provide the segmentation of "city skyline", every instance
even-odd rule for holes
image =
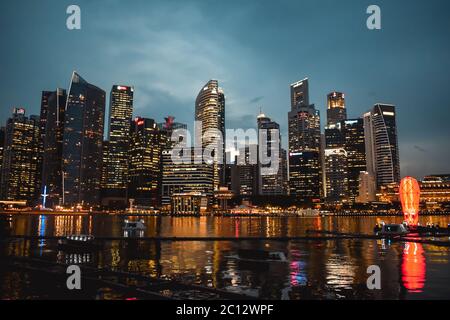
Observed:
[[[450,108],[446,88],[450,72],[450,2],[446,0],[363,0],[347,1],[325,0],[78,0],[0,1],[0,227],[0,300],[97,301],[147,301],[168,316],[206,318],[252,316],[288,317],[314,301],[409,301],[450,299],[450,125]]]
[[[124,13],[119,2],[111,3],[111,8],[98,8],[97,4],[80,1],[83,17],[82,29],[72,33],[64,27],[66,3],[56,4],[45,2],[30,5],[34,14],[30,17],[18,9],[17,4],[1,3],[2,26],[7,25],[1,35],[3,42],[9,44],[1,54],[1,67],[9,77],[0,80],[0,120],[4,123],[11,113],[12,107],[22,106],[27,109],[27,114],[39,114],[41,90],[68,89],[68,75],[74,69],[104,90],[119,82],[136,87],[135,114],[160,120],[168,114],[173,114],[181,122],[191,124],[196,92],[208,79],[219,79],[227,95],[227,128],[255,127],[254,119],[260,109],[281,125],[284,148],[287,140],[286,114],[277,110],[289,111],[288,84],[308,76],[311,82],[310,102],[316,105],[322,115],[326,115],[326,95],[334,90],[345,93],[348,118],[356,118],[369,110],[377,103],[389,103],[397,105],[401,171],[402,175],[421,176],[448,172],[446,160],[450,151],[445,147],[450,128],[445,124],[448,110],[445,105],[445,79],[449,66],[445,59],[433,59],[440,63],[432,63],[430,57],[448,56],[450,47],[444,40],[447,19],[441,19],[441,24],[426,23],[443,17],[443,8],[449,5],[445,2],[424,8],[416,4],[378,2],[383,10],[383,29],[378,32],[369,32],[365,26],[365,3],[348,5],[322,1],[320,5],[308,3],[278,5],[265,3],[260,18],[253,17],[262,4],[251,2],[241,4],[239,13],[232,10],[233,4],[217,4],[214,9],[202,8],[201,2],[150,4],[137,1],[134,9]],[[294,9],[302,9],[299,15],[306,19],[296,19],[296,30],[306,30],[303,34],[309,42],[298,45],[290,41],[292,23],[284,22]],[[221,18],[211,31],[219,35],[216,39],[209,35],[202,34],[202,25],[217,17],[219,13]],[[420,12],[423,19],[420,26],[396,17]],[[329,12],[348,21],[347,26],[338,26],[328,19]],[[12,27],[11,16],[30,33],[19,34]],[[60,50],[49,51],[48,40],[60,40]],[[325,36],[336,45],[332,55],[326,49],[331,43],[320,44]],[[117,40],[116,35],[129,35],[118,48],[113,46]],[[81,55],[82,50],[93,45],[99,51]],[[276,27],[271,30],[264,26],[263,19],[270,19]],[[37,32],[48,34],[47,38],[28,39]],[[264,38],[277,39],[270,48],[264,45]],[[42,18],[49,22],[47,26],[32,27]],[[424,41],[411,41],[411,30]],[[253,25],[244,25],[247,16],[252,17]],[[237,21],[232,27],[226,24],[232,18]],[[74,41],[81,47],[69,50]],[[186,11],[190,14],[181,19],[182,13]],[[120,58],[120,65],[112,64]],[[427,113],[420,112],[426,105]],[[225,48],[234,47],[233,53]],[[29,77],[39,73],[41,77]],[[327,123],[322,119],[322,128]],[[131,15],[139,18],[131,20]]]

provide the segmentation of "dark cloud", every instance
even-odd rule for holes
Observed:
[[[419,151],[424,153],[427,152],[424,148],[420,147],[421,146],[414,145],[414,148]]]
[[[256,97],[252,99],[249,101],[251,105],[252,104],[253,104],[261,102],[264,98],[263,96],[260,96]]]

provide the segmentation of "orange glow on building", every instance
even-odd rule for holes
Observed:
[[[419,218],[420,189],[419,185],[416,179],[409,177],[405,177],[400,184],[399,193],[405,220],[408,224],[413,226],[417,226]]]

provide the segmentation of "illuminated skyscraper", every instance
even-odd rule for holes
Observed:
[[[344,147],[347,154],[347,166],[349,201],[354,202],[359,193],[360,182],[359,181],[361,172],[365,172],[367,168],[366,163],[365,141],[364,132],[364,122],[362,118],[350,119],[341,122],[344,141]]]
[[[100,196],[102,173],[102,161],[105,108],[105,92],[99,88],[87,82],[74,71],[72,77],[65,112],[65,121],[63,141],[63,201],[64,205],[69,206],[80,205],[86,207],[95,206],[100,204]]]
[[[65,89],[58,89],[53,92],[46,91],[42,93],[46,98],[46,104],[42,104],[41,111],[41,136],[43,148],[42,173],[42,185],[40,190],[42,193],[45,187],[48,195],[46,201],[46,206],[50,208],[56,205],[62,204],[62,160],[63,138],[65,118],[65,111],[67,96]]]
[[[325,140],[325,147],[328,148],[343,148],[345,144],[345,140],[343,132],[342,124],[343,123],[339,122],[337,123],[329,124],[325,126],[324,130]]]
[[[191,161],[179,164],[172,161],[172,153],[175,150],[164,150],[162,156],[162,166],[163,170],[162,175],[162,205],[166,208],[170,206],[173,195],[189,194],[194,193],[207,199],[212,199],[213,193],[213,184],[214,174],[211,166],[203,162],[201,158],[201,153],[195,152],[194,148],[189,149]],[[202,206],[207,206],[210,200],[207,203]]]
[[[291,109],[293,109],[297,106],[309,106],[309,85],[308,78],[304,79],[296,82],[292,84],[291,84],[290,88],[291,98]]]
[[[133,111],[133,97],[134,91],[133,87],[128,86],[114,85],[111,90],[110,101],[108,139],[109,143],[108,146],[106,164],[106,179],[102,199],[103,205],[111,205],[113,201],[115,206],[121,206],[125,208],[126,204],[128,181],[128,154],[130,143],[130,127]]]
[[[320,114],[313,104],[309,104],[308,79],[304,79],[295,83],[291,84],[291,110],[288,115],[289,131],[289,183],[290,195],[302,202],[319,202],[322,196],[322,175],[320,149],[321,142],[320,123]]]
[[[245,198],[258,195],[259,191],[259,166],[257,161],[251,161],[257,157],[250,153],[258,152],[258,146],[250,144],[243,147],[238,150],[239,154],[235,159],[235,163],[232,169],[232,179],[231,183],[233,191],[237,194]]]
[[[347,159],[347,153],[344,148],[345,146],[345,140],[342,126],[342,122],[328,121],[328,123],[325,127],[324,132],[324,155],[323,172],[325,184],[325,198],[327,202],[337,204],[347,201],[348,195]]]
[[[168,150],[172,148],[175,144],[175,142],[171,141],[172,134],[175,130],[182,129],[187,129],[187,125],[183,123],[175,122],[175,117],[171,116],[169,116],[165,118],[165,122],[163,123],[158,123],[158,127],[162,134],[162,136],[165,141],[164,145],[163,146],[163,150]]]
[[[362,203],[367,203],[372,202],[376,200],[376,184],[373,176],[368,173],[369,172],[362,171],[361,173],[360,171],[359,184],[359,191],[358,195],[355,200],[355,202]]]
[[[224,183],[224,173],[223,166],[225,163],[225,96],[223,90],[220,88],[217,80],[210,80],[200,91],[197,97],[195,105],[195,120],[203,123],[200,131],[198,127],[197,129],[202,136],[202,148],[216,144],[222,148],[222,157],[218,161],[213,163],[214,180],[213,181],[213,190],[218,190],[220,184]],[[201,137],[195,136],[196,141]],[[220,161],[222,164],[216,163]]]
[[[1,178],[3,162],[3,158],[5,142],[5,127],[0,127],[0,184],[1,182]]]
[[[21,108],[15,108],[12,117],[7,120],[5,131],[5,135],[1,181],[1,197],[5,200],[25,200],[31,205],[36,204],[38,199],[39,189],[38,183],[39,171],[38,173],[39,166],[38,162],[40,143],[40,121],[38,116],[32,116],[29,118],[25,116],[25,109]]]
[[[161,168],[161,158],[162,148],[165,141],[155,121],[152,119],[136,117],[131,124],[131,140],[129,152],[129,176],[128,199],[134,199],[135,205],[148,206],[158,206],[160,202]]]
[[[316,151],[303,151],[303,152],[289,153],[289,175],[290,179],[289,181],[290,195],[295,197],[298,201],[309,203],[313,202],[315,203],[320,202],[322,194],[322,184],[320,172],[321,172],[320,163],[320,153]]]
[[[46,133],[47,117],[49,110],[49,99],[56,93],[53,91],[42,91],[41,99],[40,116],[40,141],[38,154],[38,172],[40,172],[38,179],[38,190],[43,191],[44,187],[44,184],[42,180],[43,176],[42,175],[43,171],[44,153],[44,145],[46,137]]]
[[[334,91],[327,95],[327,123],[328,125],[332,124],[336,124],[347,119],[347,116],[345,102],[345,96],[343,93]]]
[[[343,132],[342,123],[346,118],[345,98],[343,93],[334,91],[327,95],[327,124],[324,131],[325,138],[324,163],[324,174],[326,186],[325,190],[327,202],[336,203],[347,201],[348,195],[347,157],[348,155],[344,148],[345,144]]]
[[[101,191],[102,205],[104,205],[109,206],[109,205],[108,201],[103,201],[106,200],[107,186],[106,188],[107,183],[107,179],[108,175],[107,170],[108,152],[109,148],[109,143],[108,139],[103,141],[102,152],[102,174],[101,187]]]
[[[368,174],[375,177],[377,189],[390,184],[398,184],[400,181],[400,173],[399,154],[397,133],[396,120],[396,113],[394,105],[382,104],[376,104],[371,111],[364,114],[364,119],[365,141],[367,170]]]
[[[329,148],[325,150],[325,161],[326,183],[326,198],[327,202],[334,203],[341,203],[347,201],[348,197],[348,175],[347,170],[348,156],[346,150],[343,148]]]
[[[269,163],[271,164],[263,164],[258,160],[258,175],[259,179],[258,184],[258,195],[281,195],[285,194],[282,162],[281,141],[280,128],[279,124],[267,117],[261,113],[257,118],[258,129],[260,135],[263,131],[267,138],[267,144],[266,148],[267,152],[266,156],[269,158],[277,156],[277,164]],[[274,173],[268,172],[264,173],[264,171],[270,170],[270,167],[278,169]],[[261,149],[263,141],[259,140],[258,144]],[[272,155],[272,151],[276,151],[277,154]]]

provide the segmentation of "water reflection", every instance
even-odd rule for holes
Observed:
[[[402,281],[404,286],[409,292],[414,293],[418,293],[422,292],[425,284],[426,274],[426,260],[424,256],[424,250],[422,244],[417,243],[413,243],[407,242],[404,246],[401,271],[402,269]]]
[[[144,241],[138,238],[125,241],[106,241],[103,249],[96,252],[73,254],[59,251],[54,240],[16,240],[0,248],[0,260],[2,254],[35,257],[59,262],[81,264],[102,268],[139,273],[158,278],[177,279],[187,282],[249,294],[262,298],[281,299],[321,299],[326,298],[377,299],[438,298],[450,298],[450,287],[449,248],[411,243],[406,244],[381,240],[303,241],[278,242],[270,241]],[[198,218],[142,217],[145,221],[145,236],[195,236],[199,237],[214,236],[238,237],[255,236],[302,236],[310,229],[335,230],[350,232],[370,233],[377,218],[326,217],[322,218],[224,218],[204,217]],[[13,218],[13,234],[43,235],[93,234],[97,237],[123,236],[123,224],[126,217],[110,216],[17,216]],[[0,298],[24,296],[28,294],[25,288],[28,275],[10,271],[3,273],[0,269]],[[287,261],[281,263],[262,259],[239,260],[239,253],[246,250],[258,252],[284,252]],[[379,265],[382,271],[382,290],[367,290],[367,266]],[[434,217],[434,222],[447,223],[448,218]],[[11,285],[18,278],[18,285]],[[46,292],[44,285],[40,290]],[[435,271],[426,273],[426,269]],[[398,218],[388,218],[394,221]]]
[[[150,237],[162,236],[199,237],[216,236],[233,237],[264,236],[268,237],[281,236],[299,236],[306,235],[306,230],[338,230],[342,232],[373,233],[373,226],[382,220],[388,223],[402,223],[402,217],[385,217],[381,219],[374,217],[237,217],[233,218],[217,217],[161,217],[138,217],[144,221],[145,227],[145,236]],[[92,234],[98,237],[122,237],[124,221],[133,217],[101,215],[50,215],[37,216],[17,215],[12,217],[11,228],[14,235],[34,235],[63,236],[71,234]],[[432,223],[443,225],[450,223],[450,217],[421,217],[421,224]]]

